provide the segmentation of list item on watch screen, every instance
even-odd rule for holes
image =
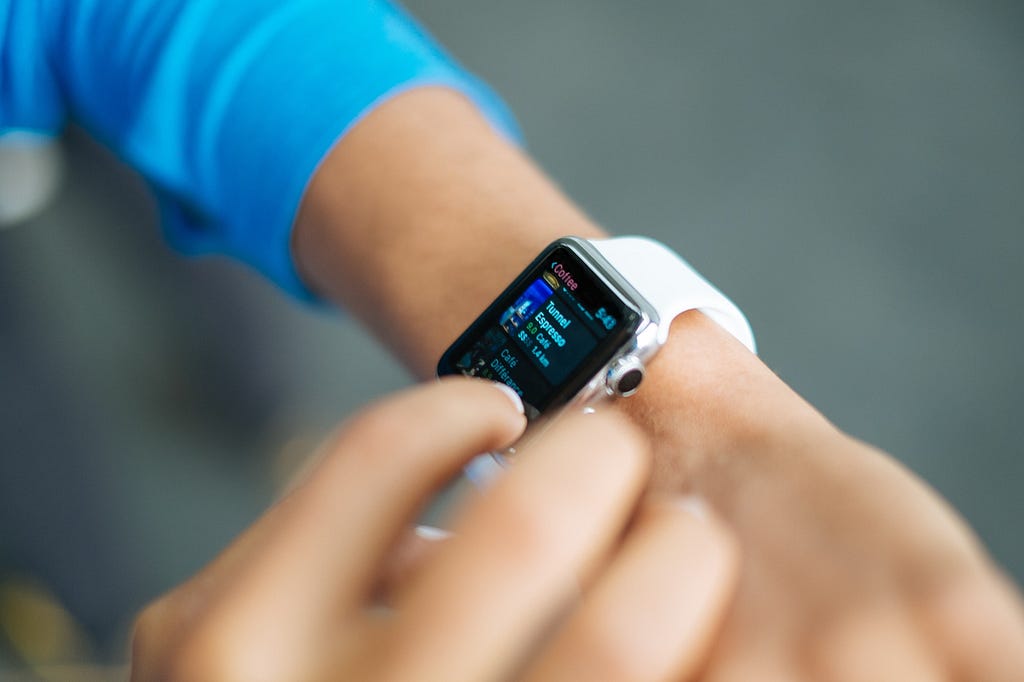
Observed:
[[[617,324],[617,319],[603,308],[594,311],[588,310],[570,289],[575,283],[573,279],[555,274],[560,272],[559,263],[550,263],[545,271],[528,285],[509,307],[502,312],[495,326],[490,328],[455,364],[464,373],[503,382],[518,392],[528,404],[539,402],[584,362],[602,339],[606,337]]]

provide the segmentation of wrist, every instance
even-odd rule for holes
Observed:
[[[753,456],[766,465],[781,466],[800,452],[814,452],[809,446],[846,438],[728,332],[697,311],[690,311],[674,319],[667,343],[651,361],[643,387],[635,396],[618,401],[618,408],[628,414],[655,443],[656,461],[654,483],[657,488],[677,489],[694,485],[707,471],[735,465],[740,466]]]

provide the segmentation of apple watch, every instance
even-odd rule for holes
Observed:
[[[569,406],[585,407],[603,398],[634,395],[643,381],[646,365],[666,341],[673,318],[689,310],[698,309],[756,353],[752,331],[741,310],[668,247],[650,238],[630,236],[598,240],[567,237],[551,243],[497,298],[444,353],[437,367],[438,376],[461,374],[503,382],[522,398],[530,422]],[[502,456],[494,453],[493,459],[501,462]]]

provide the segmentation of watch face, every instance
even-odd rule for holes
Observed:
[[[438,367],[439,376],[459,373],[503,382],[517,392],[525,403],[528,417],[532,418],[549,409],[560,407],[582,389],[636,331],[642,317],[636,307],[616,292],[570,246],[557,242],[545,250],[498,298],[443,355]]]

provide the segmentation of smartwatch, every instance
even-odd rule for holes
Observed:
[[[503,382],[522,398],[530,425],[564,408],[574,406],[585,408],[604,398],[632,395],[640,389],[647,364],[667,339],[671,323],[678,314],[698,309],[756,353],[752,330],[740,309],[667,246],[649,238],[628,236],[600,240],[566,237],[551,243],[446,350],[437,367],[438,376],[461,374]],[[491,460],[500,464],[514,449],[502,454],[491,453]],[[473,467],[487,466],[478,460],[467,472],[473,477]]]

